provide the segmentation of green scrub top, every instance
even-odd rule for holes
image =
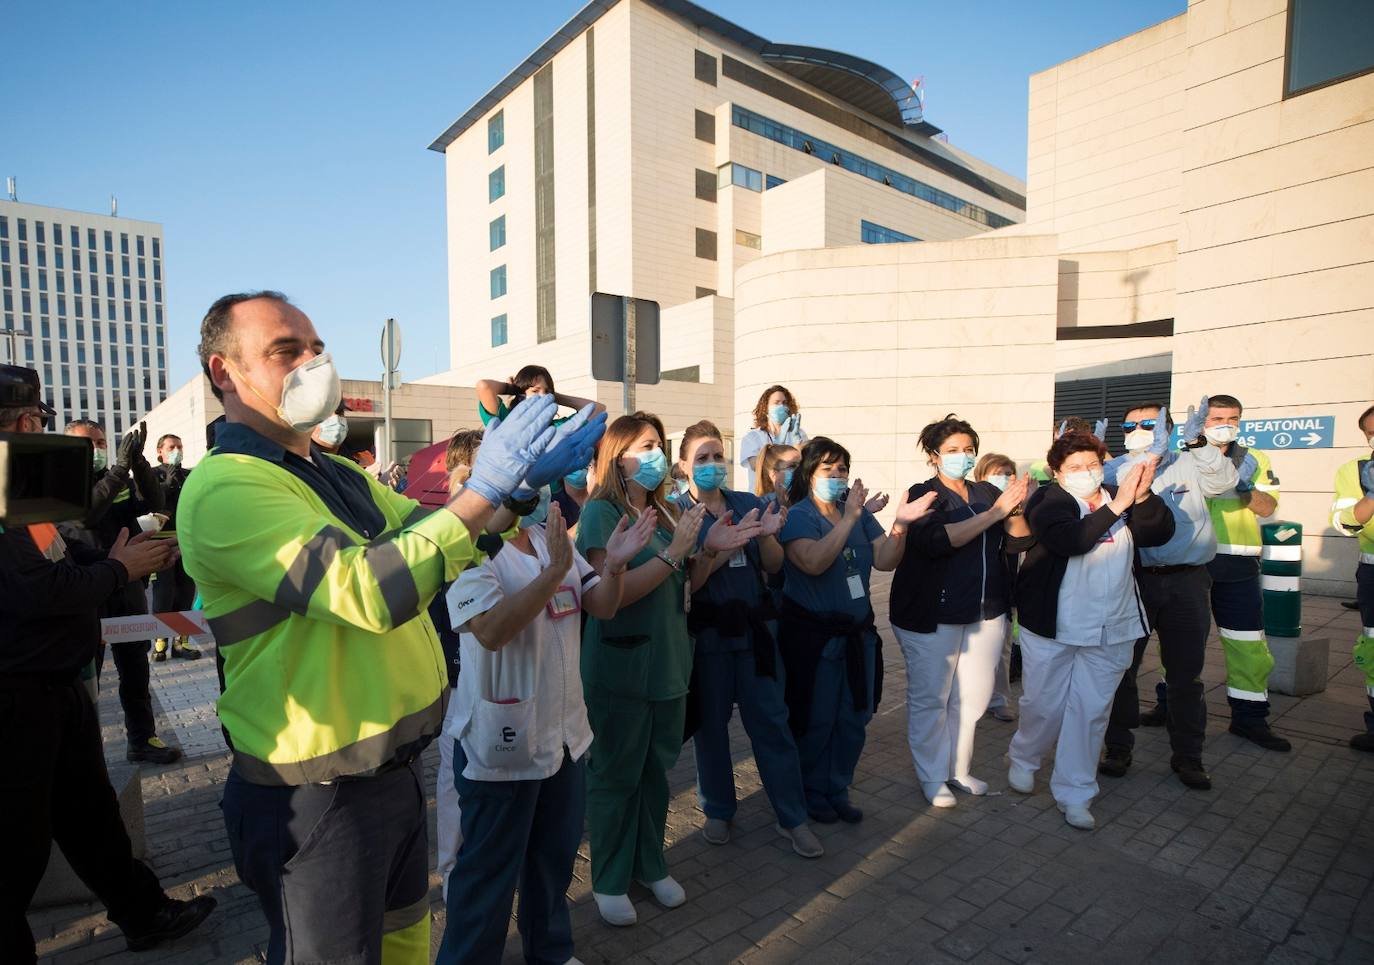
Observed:
[[[674,699],[686,695],[693,661],[693,644],[688,632],[683,598],[688,577],[686,565],[681,572],[673,572],[645,597],[621,609],[609,621],[588,616],[582,641],[581,672],[585,688],[615,695],[653,701]],[[576,542],[577,550],[585,557],[591,550],[604,549],[624,511],[606,500],[590,500],[582,509]],[[645,564],[670,545],[672,534],[660,526],[648,546],[631,561],[631,570]]]

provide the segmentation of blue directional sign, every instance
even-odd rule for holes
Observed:
[[[1241,419],[1237,442],[1246,447],[1264,450],[1283,450],[1329,448],[1334,444],[1335,416],[1304,416],[1300,417],[1275,417],[1256,419]],[[1173,433],[1174,448],[1182,448],[1181,425],[1175,425]]]

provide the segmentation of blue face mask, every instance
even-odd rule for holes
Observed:
[[[1010,476],[1006,474],[993,474],[986,477],[986,481],[995,486],[998,490],[1002,491],[1006,490],[1010,480]]]
[[[728,471],[724,465],[713,463],[694,466],[693,471],[693,481],[699,490],[710,491],[718,489],[724,482]]]
[[[551,500],[551,490],[547,487],[543,487],[539,492],[539,502],[535,509],[529,515],[519,518],[519,528],[524,529],[546,522],[548,511]]]
[[[649,451],[632,454],[639,464],[639,468],[631,478],[635,482],[648,491],[654,491],[661,485],[668,469],[666,457],[662,449],[657,448]]]
[[[588,470],[586,467],[565,475],[564,480],[570,487],[578,489],[583,489],[587,488]]]
[[[813,494],[820,502],[833,503],[843,498],[848,489],[848,480],[840,477],[817,477],[813,483]]]
[[[963,479],[975,464],[975,456],[965,453],[953,453],[940,456],[940,471],[947,477],[953,479]]]
[[[769,408],[769,417],[771,422],[776,425],[781,425],[787,421],[791,413],[789,407],[785,405],[774,405]]]
[[[785,469],[782,474],[782,488],[790,490],[795,473],[795,469]]]

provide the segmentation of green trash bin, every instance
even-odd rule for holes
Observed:
[[[1301,598],[1300,585],[1302,550],[1302,525],[1294,522],[1274,522],[1261,525],[1262,550],[1261,571],[1265,630],[1269,637],[1298,637],[1301,633]]]

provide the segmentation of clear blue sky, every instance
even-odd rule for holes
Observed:
[[[394,315],[405,328],[402,374],[413,379],[447,367],[448,351],[443,161],[427,144],[580,8],[578,0],[380,4],[359,2],[107,3],[10,0],[2,21],[9,40],[0,70],[6,113],[0,125],[0,174],[18,176],[20,201],[107,212],[109,195],[118,195],[120,214],[164,223],[172,387],[194,374],[198,321],[211,300],[228,291],[262,287],[282,288],[312,316],[349,378],[378,378],[380,320]],[[831,47],[873,60],[908,78],[925,75],[928,117],[959,146],[1021,177],[1025,172],[1027,75],[1184,11],[1186,0],[970,0],[930,4],[881,0],[707,0],[703,6],[771,40]]]

